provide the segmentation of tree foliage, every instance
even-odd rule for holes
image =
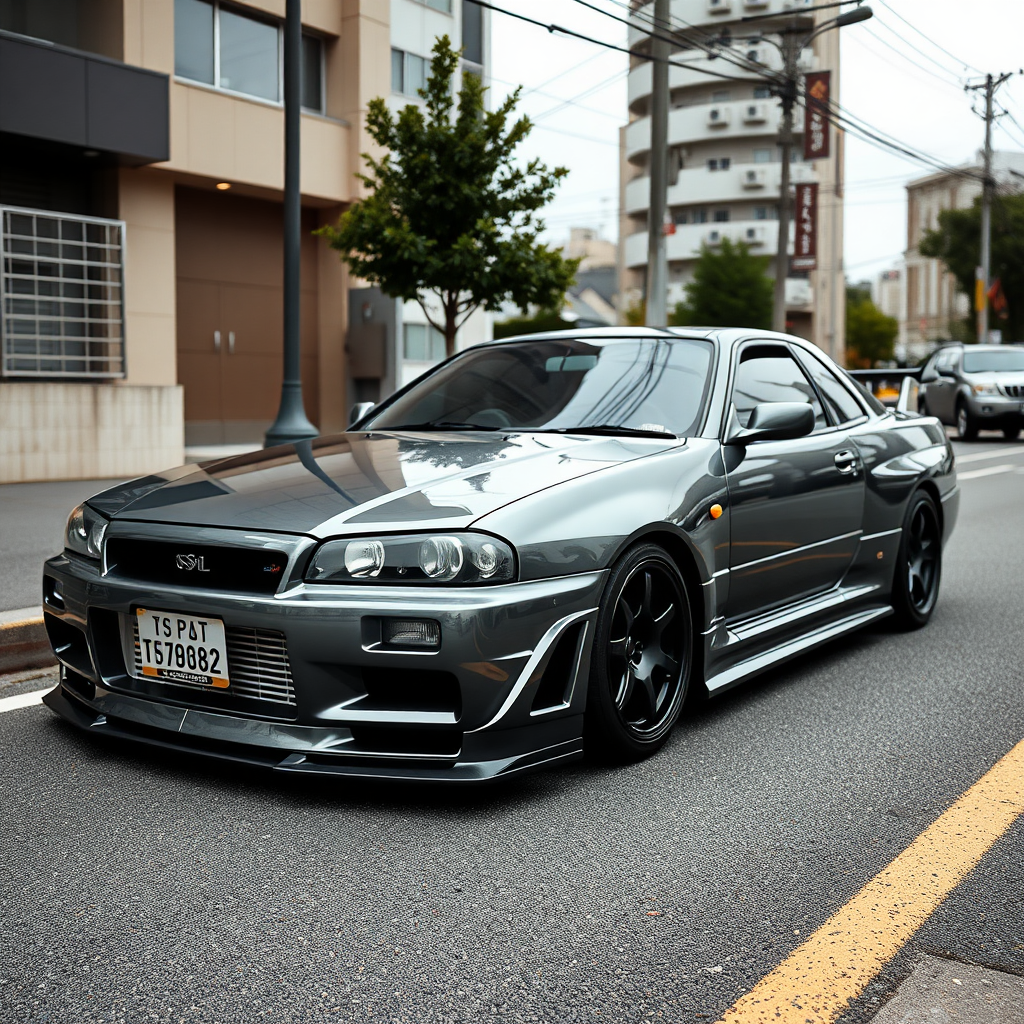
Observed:
[[[525,311],[531,303],[545,309],[559,308],[578,264],[537,241],[543,225],[537,214],[551,199],[559,182],[568,172],[533,160],[524,166],[514,163],[514,151],[532,129],[526,116],[511,120],[521,90],[517,89],[494,111],[485,110],[483,85],[477,75],[464,74],[456,103],[451,83],[460,58],[445,35],[435,43],[428,82],[420,94],[426,105],[409,104],[395,116],[380,97],[370,101],[366,126],[372,139],[386,152],[379,158],[364,153],[369,173],[360,176],[369,193],[350,207],[335,226],[321,230],[355,275],[376,285],[388,296],[419,302],[430,323],[445,334],[447,354],[453,354],[456,330],[476,308],[495,309],[509,299]]]
[[[884,314],[872,301],[870,284],[846,285],[846,336],[847,364],[852,367],[867,369],[880,362],[892,360],[894,356],[894,345],[898,332],[898,320]]]
[[[1008,317],[1005,321],[991,315],[990,326],[1003,329],[1005,341],[1024,341],[1024,194],[1008,195],[993,196],[991,244],[991,278],[999,278],[1008,306]],[[918,247],[922,255],[940,259],[955,277],[960,290],[973,299],[976,266],[980,265],[981,201],[979,197],[969,209],[940,211],[937,228],[925,232]]]
[[[542,310],[531,316],[518,317],[510,318],[494,325],[494,339],[501,339],[523,334],[529,334],[567,329],[573,326],[572,322],[564,319],[560,311],[556,310]]]
[[[772,324],[773,282],[767,273],[770,258],[752,255],[747,244],[723,238],[718,252],[703,245],[695,267],[693,280],[686,285],[686,301],[677,304],[669,319],[671,325],[724,326],[770,329]]]

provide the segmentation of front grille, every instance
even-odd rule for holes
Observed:
[[[1001,389],[1006,396],[1014,398],[1024,398],[1024,385],[1001,385]]]
[[[159,680],[160,684],[250,698],[273,703],[295,706],[296,700],[284,633],[269,630],[227,626],[226,631],[227,660],[230,685],[227,690],[215,691],[209,686],[174,680]],[[142,678],[142,664],[137,621],[133,618],[134,666],[136,676]]]

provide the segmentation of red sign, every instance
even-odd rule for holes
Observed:
[[[791,269],[807,271],[817,269],[816,255],[818,183],[800,183],[795,186],[795,242],[794,255],[791,261]]]
[[[830,71],[806,74],[805,101],[804,160],[827,159],[830,155],[830,136],[828,115],[830,95]]]

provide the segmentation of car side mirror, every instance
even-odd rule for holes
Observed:
[[[370,402],[361,402],[355,404],[350,411],[348,423],[349,428],[365,417],[374,407],[376,403]]]
[[[935,371],[937,377],[949,380],[955,379],[955,374],[950,368],[942,367],[941,368],[937,367]]]
[[[734,426],[726,440],[728,445],[745,445],[757,441],[794,439],[808,435],[814,431],[815,417],[812,407],[806,403],[764,403],[756,405],[752,412],[747,429]]]

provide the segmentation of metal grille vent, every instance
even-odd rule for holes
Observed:
[[[295,706],[296,701],[284,634],[274,631],[244,627],[226,627],[227,657],[230,687],[222,693],[282,704]],[[143,676],[137,622],[133,621],[133,637],[135,657],[135,676]],[[212,687],[173,680],[159,680],[163,684],[208,691]]]
[[[1016,398],[1024,398],[1024,385],[1003,385],[1001,389],[1006,396]]]
[[[59,378],[119,378],[124,376],[123,305],[124,224],[120,221],[75,216],[14,207],[0,207],[0,278],[2,353],[0,374],[7,376]]]

